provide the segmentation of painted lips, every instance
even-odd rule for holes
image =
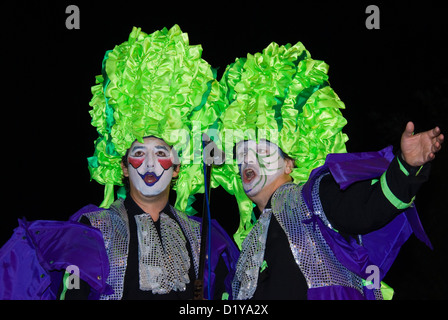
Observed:
[[[256,176],[257,175],[255,171],[254,170],[250,168],[245,168],[243,172],[243,181],[245,184],[249,184]]]
[[[160,176],[158,176],[153,172],[147,172],[143,175],[139,173],[140,176],[143,180],[147,186],[152,186],[159,181],[159,180],[165,171],[163,171]]]

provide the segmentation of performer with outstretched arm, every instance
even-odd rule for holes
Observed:
[[[330,86],[328,80],[328,65],[322,61],[314,60],[302,44],[280,46],[272,42],[263,52],[238,59],[226,69],[220,84],[227,90],[224,99],[227,105],[219,120],[223,130],[222,139],[227,152],[234,147],[237,157],[234,163],[228,161],[215,177],[227,191],[236,195],[240,210],[240,226],[234,237],[241,249],[233,285],[233,297],[238,299],[383,299],[389,296],[386,285],[380,282],[388,271],[400,248],[412,232],[430,246],[429,241],[421,226],[413,201],[420,186],[428,179],[430,162],[441,148],[444,138],[438,127],[415,135],[413,122],[408,123],[401,139],[401,149],[394,154],[391,147],[378,152],[346,153],[345,143],[348,137],[341,131],[346,122],[340,111],[345,106]],[[366,281],[374,270],[379,275],[374,283]],[[252,212],[252,203],[256,206]]]

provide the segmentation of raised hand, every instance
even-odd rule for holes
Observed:
[[[440,128],[436,127],[435,128],[422,133],[414,134],[414,126],[413,122],[408,122],[406,128],[401,137],[401,148],[403,160],[411,166],[421,166],[435,158],[435,154],[441,149],[444,138],[443,134],[441,132]]]

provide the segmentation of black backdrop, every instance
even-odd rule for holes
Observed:
[[[417,131],[427,130],[437,125],[448,134],[448,98],[447,25],[444,11],[438,1],[412,2],[310,2],[222,2],[205,4],[141,1],[105,2],[29,1],[3,6],[1,10],[2,32],[2,84],[1,95],[2,179],[3,187],[0,198],[3,204],[0,240],[0,245],[6,242],[17,225],[17,219],[25,216],[28,220],[45,219],[64,220],[87,203],[100,204],[104,188],[90,179],[85,158],[92,155],[97,132],[90,124],[89,110],[90,88],[94,83],[94,76],[100,74],[104,52],[125,41],[133,26],[139,26],[147,33],[177,24],[189,34],[190,44],[202,44],[204,59],[221,72],[236,58],[260,51],[273,41],[281,44],[302,42],[315,59],[324,60],[330,65],[330,83],[347,106],[343,113],[349,123],[344,130],[350,138],[347,147],[349,152],[372,151],[391,145],[397,146],[407,120],[415,121]],[[396,292],[395,299],[448,299],[445,273],[448,266],[448,241],[445,233],[448,223],[448,212],[444,204],[448,196],[447,177],[448,145],[432,164],[431,180],[421,190],[416,200],[423,224],[435,248],[433,252],[412,236],[404,246],[385,280]],[[236,229],[238,221],[235,201],[220,188],[212,192],[212,215],[232,234]],[[380,8],[380,30],[368,30],[364,24],[368,16],[364,11],[372,3]],[[80,11],[80,29],[68,30],[65,25],[66,6],[76,4]]]

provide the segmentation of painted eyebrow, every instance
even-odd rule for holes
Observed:
[[[168,152],[170,151],[164,146],[155,146],[155,149],[162,149]]]
[[[143,146],[135,146],[131,149],[131,153],[132,152],[139,149],[145,149],[145,147]]]
[[[262,145],[270,147],[272,144],[269,140],[261,140],[260,143],[257,144],[257,146],[260,145]]]

